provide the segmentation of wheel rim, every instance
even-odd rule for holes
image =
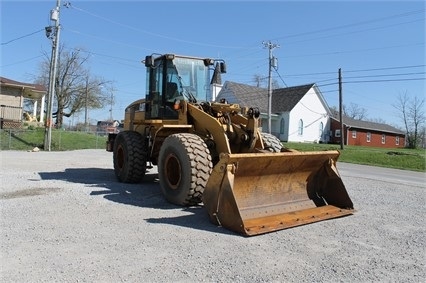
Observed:
[[[165,162],[165,176],[170,188],[173,189],[178,189],[181,179],[181,167],[180,162],[177,157],[173,154],[170,154],[166,157]]]

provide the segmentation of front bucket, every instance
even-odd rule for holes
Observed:
[[[337,171],[335,165],[339,155],[339,151],[322,151],[320,152],[298,152],[223,154],[213,170],[203,194],[203,201],[212,222],[233,231],[246,235],[255,235],[302,225],[327,219],[339,217],[353,213],[353,204]]]

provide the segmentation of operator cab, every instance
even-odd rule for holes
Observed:
[[[172,54],[167,54],[156,57],[152,55],[146,57],[144,62],[146,67],[146,116],[147,119],[178,119],[178,112],[180,101],[184,100],[193,103],[209,100],[210,92],[210,79],[209,68],[213,65],[215,61],[211,59],[207,59],[183,56],[179,56]],[[224,63],[220,63],[221,69],[225,73],[225,68]]]

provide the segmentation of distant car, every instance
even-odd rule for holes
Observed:
[[[98,121],[97,126],[97,134],[102,135],[106,135],[112,133],[118,133],[119,131],[119,127],[120,123],[117,121]]]

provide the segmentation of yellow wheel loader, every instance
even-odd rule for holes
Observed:
[[[278,138],[259,129],[259,110],[255,108],[241,107],[237,104],[230,104],[225,102],[209,102],[210,71],[214,66],[223,73],[226,69],[225,61],[165,54],[147,56],[144,61],[146,68],[146,97],[130,104],[125,111],[124,130],[116,134],[109,134],[105,150],[113,152],[113,162],[115,174],[119,181],[129,183],[141,183],[147,169],[153,165],[157,166],[161,191],[167,201],[182,206],[201,204],[206,208],[212,222],[233,231],[247,236],[260,234],[351,214],[354,210],[352,202],[336,169],[336,162],[339,156],[339,151],[300,152],[283,148]]]

